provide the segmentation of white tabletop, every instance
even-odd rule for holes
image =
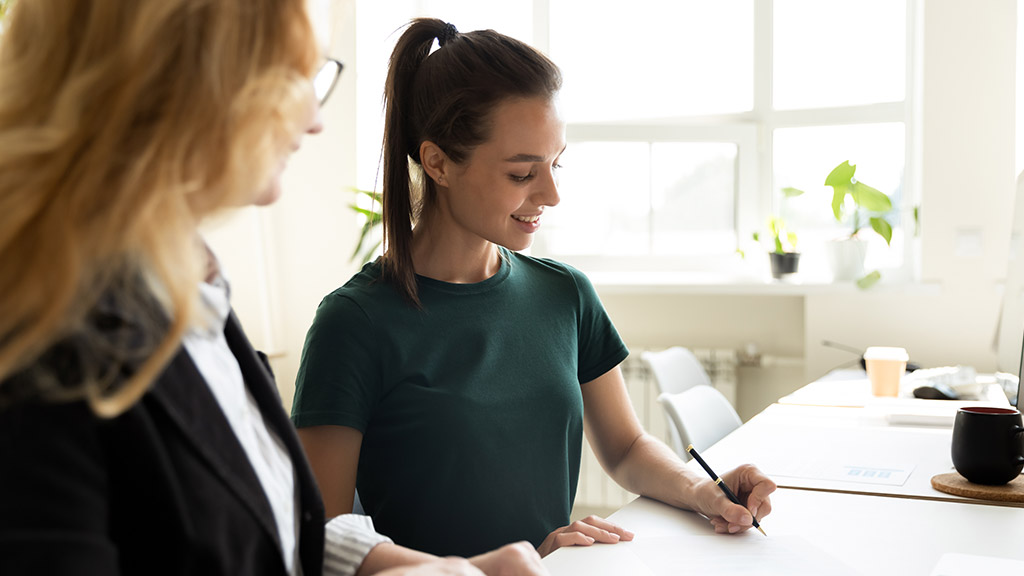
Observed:
[[[612,520],[637,534],[633,542],[561,549],[545,558],[544,563],[552,575],[658,575],[674,573],[700,573],[709,566],[715,574],[858,574],[929,575],[945,554],[960,554],[1007,559],[1005,564],[1024,570],[1024,509],[948,502],[787,489],[780,489],[772,496],[773,512],[761,522],[768,538],[753,530],[739,535],[716,535],[706,518],[640,497],[611,516]]]
[[[921,400],[913,397],[913,389],[922,384],[907,377],[902,380],[898,398],[880,398],[872,395],[869,381],[864,370],[845,369],[832,371],[821,378],[802,387],[790,394],[779,399],[777,403],[797,405],[845,407],[873,407],[891,412],[900,408],[919,407],[932,412],[954,412],[958,407],[968,405],[984,405],[1010,407],[1009,402],[1000,385],[996,383],[978,385],[979,389],[972,392],[974,396],[964,400],[951,401],[947,400]]]
[[[609,518],[637,534],[635,542],[557,550],[543,561],[553,575],[588,574],[654,575],[688,573],[743,574],[920,574],[925,575],[1024,574],[1024,508],[949,495],[930,488],[930,477],[952,470],[950,448],[952,420],[947,417],[964,403],[902,399],[874,399],[862,371],[841,371],[807,386],[780,400],[701,454],[719,474],[750,461],[772,476],[781,488],[772,495],[773,512],[761,522],[769,537],[752,530],[740,535],[716,535],[706,518],[640,497]],[[892,418],[907,411],[938,419],[943,426]],[[695,461],[688,464],[704,474]]]
[[[951,428],[894,426],[862,409],[773,405],[703,453],[705,459],[719,474],[742,463],[754,463],[781,486],[823,489],[856,493],[897,495],[948,500],[965,500],[936,490],[930,484],[932,476],[953,470],[950,452]],[[695,471],[703,472],[691,461]]]
[[[751,420],[732,435],[706,451],[706,457],[714,459],[716,468],[728,469],[740,463],[753,461],[782,486],[960,501],[968,499],[940,492],[931,487],[931,477],[953,470],[950,454],[952,427],[958,408],[971,405],[1009,406],[998,385],[992,394],[984,394],[980,400],[961,401],[925,400],[905,397],[909,390],[902,390],[903,398],[879,398],[871,395],[869,382],[862,370],[837,370],[781,399]]]

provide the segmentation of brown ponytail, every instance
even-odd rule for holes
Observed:
[[[524,43],[491,30],[460,33],[451,25],[437,19],[414,19],[400,38],[391,56],[385,90],[385,125],[383,149],[383,220],[385,243],[383,278],[394,286],[414,306],[420,307],[412,258],[412,226],[417,217],[436,202],[435,183],[425,176],[419,162],[419,145],[428,140],[439,146],[451,160],[457,163],[464,161],[472,150],[490,137],[490,114],[497,105],[510,98],[541,97],[553,98],[561,86],[561,75],[557,66],[541,53]],[[436,38],[441,48],[430,52]],[[410,171],[410,160],[416,166]]]

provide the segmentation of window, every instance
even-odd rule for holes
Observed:
[[[560,174],[561,206],[547,212],[531,252],[570,262],[588,271],[649,270],[731,270],[763,264],[751,237],[774,214],[783,216],[799,236],[803,270],[825,269],[822,241],[842,236],[846,228],[831,217],[831,191],[822,184],[832,168],[845,160],[857,165],[857,178],[890,195],[895,209],[886,216],[895,229],[891,248],[878,237],[869,237],[868,267],[910,270],[905,230],[912,230],[913,199],[905,192],[910,27],[906,0],[638,0],[628,3],[598,0],[582,5],[572,0],[539,0],[497,3],[435,0],[403,3],[409,15],[429,14],[450,20],[463,30],[491,27],[528,42],[548,53],[564,72],[561,108],[566,119],[568,144]],[[401,22],[392,3],[359,2],[359,70],[367,70],[363,61],[367,11],[375,14],[377,35]],[[374,47],[373,80],[365,102],[379,108],[387,57],[396,35]],[[359,180],[376,173],[380,135],[363,147]],[[782,201],[782,187],[801,187],[807,194]],[[744,262],[737,257],[738,249],[750,253]]]

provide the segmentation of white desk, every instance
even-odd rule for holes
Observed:
[[[944,553],[955,553],[1000,557],[1022,563],[1017,568],[1024,568],[1024,509],[911,499],[780,489],[772,496],[773,512],[761,523],[769,537],[752,530],[738,536],[715,535],[708,520],[694,513],[677,510],[652,500],[639,497],[609,518],[636,533],[635,542],[560,549],[543,560],[551,575],[655,575],[684,573],[683,566],[692,571],[701,558],[693,558],[674,571],[665,568],[667,555],[679,553],[684,557],[705,543],[732,548],[732,552],[722,559],[717,574],[800,574],[800,568],[778,564],[744,568],[744,564],[756,563],[765,546],[794,546],[815,560],[802,568],[809,574],[858,574],[929,575]]]
[[[869,381],[864,370],[833,370],[821,378],[779,399],[778,404],[843,407],[865,407],[885,411],[895,408],[916,405],[936,411],[943,409],[955,411],[960,406],[971,405],[1010,406],[1005,394],[997,383],[989,384],[979,394],[979,398],[955,401],[941,400],[920,400],[912,397],[913,387],[921,384],[906,379],[901,383],[900,398],[877,398],[871,395]]]
[[[771,406],[715,445],[703,452],[703,456],[716,471],[722,472],[744,463],[753,463],[774,479],[779,486],[957,501],[968,499],[940,492],[931,487],[930,481],[933,476],[953,470],[950,453],[952,428],[895,426],[861,408],[813,407],[775,404]],[[849,476],[850,480],[844,480],[843,473],[875,473],[879,470],[909,470],[908,476],[893,474],[890,478]],[[698,472],[702,472],[694,461],[688,465]]]
[[[951,401],[871,397],[867,380],[860,371],[838,371],[781,399],[703,453],[710,465],[720,472],[748,462],[754,463],[783,487],[995,504],[947,494],[931,487],[931,477],[953,470],[951,459],[952,416],[963,405],[1008,405],[1004,396],[980,401]],[[902,422],[915,412],[923,416],[945,414],[951,416],[943,426],[893,424],[895,415]],[[692,469],[701,472],[695,462],[691,462]]]
[[[658,575],[705,571],[718,574],[931,574],[937,564],[954,558],[945,554],[963,554],[996,559],[973,558],[968,569],[953,574],[1002,573],[1024,574],[1024,508],[957,497],[931,489],[931,476],[953,470],[950,457],[951,426],[900,426],[889,423],[886,405],[872,401],[863,377],[839,374],[804,387],[758,415],[702,454],[715,471],[723,472],[745,462],[754,462],[781,486],[772,496],[773,512],[761,522],[769,538],[753,530],[737,536],[716,535],[707,519],[641,497],[610,516],[614,521],[637,534],[635,542],[560,549],[543,560],[553,575],[588,574]],[[851,464],[866,469],[906,470],[900,481],[862,482],[816,473]],[[955,409],[954,403],[943,404],[938,409]],[[699,474],[705,474],[694,461],[690,463]]]

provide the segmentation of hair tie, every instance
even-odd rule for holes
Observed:
[[[458,32],[457,28],[452,23],[446,23],[444,27],[437,37],[439,47],[443,47],[449,42],[457,36]]]

